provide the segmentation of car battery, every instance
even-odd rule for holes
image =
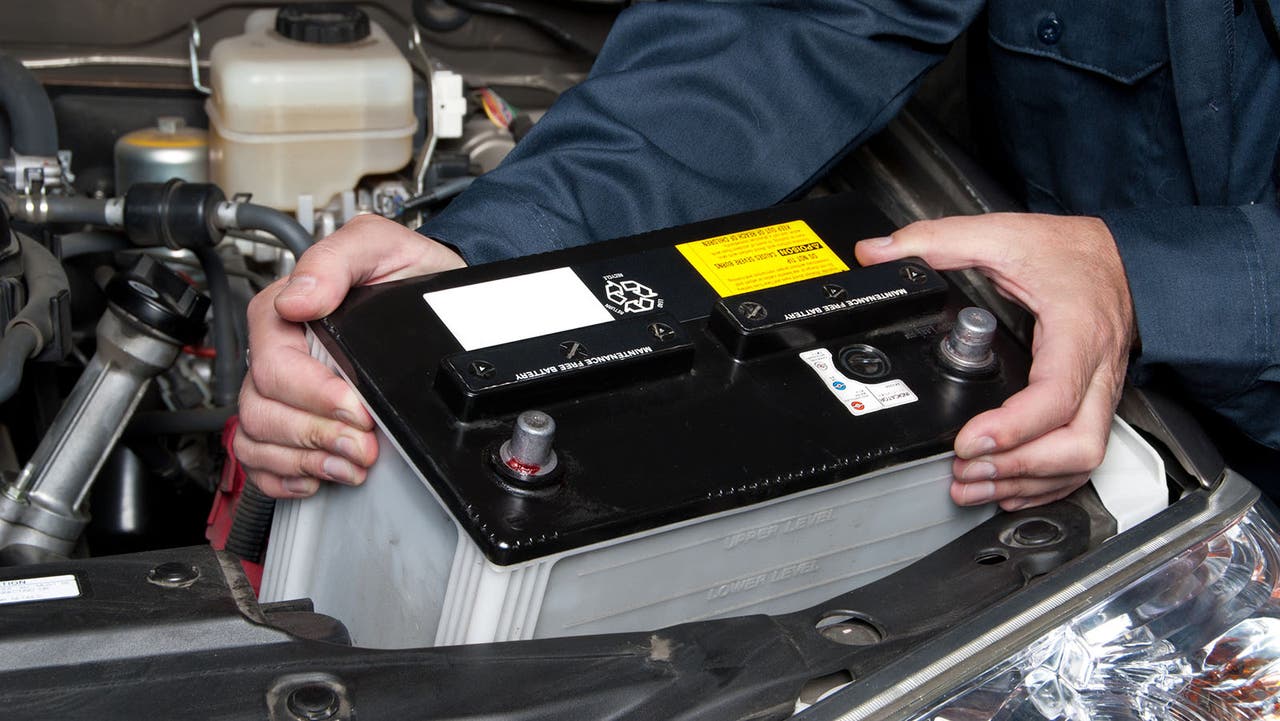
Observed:
[[[852,253],[855,240],[891,233],[892,223],[861,198],[839,195],[546,254],[354,289],[338,311],[309,327],[313,354],[340,372],[357,390],[379,425],[380,456],[360,488],[327,483],[313,498],[278,502],[265,566],[262,600],[312,599],[316,610],[344,621],[358,645],[386,648],[469,643],[648,629],[689,621],[801,609],[898,570],[959,536],[999,510],[994,506],[961,508],[949,499],[954,435],[969,418],[998,405],[1026,384],[1030,358],[1016,339],[941,275],[916,258],[859,268]],[[1158,459],[1120,424],[1102,472],[1163,483]]]

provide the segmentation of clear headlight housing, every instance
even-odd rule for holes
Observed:
[[[1260,503],[1221,532],[1183,552],[1065,624],[1059,626],[965,685],[945,695],[946,700],[916,720],[945,721],[1070,719],[1213,721],[1224,719],[1280,719],[1280,524],[1274,511]]]

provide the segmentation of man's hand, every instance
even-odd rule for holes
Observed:
[[[378,453],[371,418],[345,381],[310,356],[301,322],[324,317],[337,307],[350,288],[465,266],[461,258],[448,248],[398,224],[375,216],[359,216],[303,254],[291,276],[277,281],[253,298],[248,311],[251,364],[239,398],[240,425],[232,448],[253,482],[268,495],[282,498],[310,496],[318,489],[320,479],[359,485]]]
[[[1105,224],[1097,218],[1022,214],[993,214],[918,222],[901,229],[888,238],[865,240],[856,245],[857,258],[865,265],[918,255],[938,270],[976,268],[988,276],[1004,294],[1026,307],[1036,317],[1029,385],[999,407],[972,418],[957,435],[951,498],[961,506],[996,501],[1007,511],[1059,500],[1081,486],[1103,459],[1112,416],[1120,394],[1135,326],[1130,292],[1115,242]]]

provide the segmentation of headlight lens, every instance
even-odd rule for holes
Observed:
[[[1221,533],[1193,547],[986,672],[917,720],[942,721],[1069,719],[1216,721],[1223,719],[1280,719],[1280,524],[1272,510],[1258,505]]]

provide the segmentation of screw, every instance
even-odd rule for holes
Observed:
[[[296,689],[290,693],[287,702],[287,708],[295,717],[304,721],[326,721],[335,717],[340,709],[340,700],[338,695],[331,687],[315,684],[311,684]]]
[[[495,366],[490,362],[482,360],[477,360],[470,362],[469,371],[473,376],[480,378],[487,378],[491,377],[495,374],[496,370]]]
[[[194,566],[180,562],[165,562],[150,569],[147,578],[148,582],[161,587],[180,588],[192,585],[200,577],[200,570]]]
[[[738,311],[749,320],[756,321],[764,319],[767,315],[767,310],[759,303],[752,301],[745,301],[738,306]]]
[[[1021,524],[1014,530],[1013,540],[1019,544],[1030,547],[1036,547],[1050,544],[1059,539],[1060,531],[1056,525],[1046,520],[1034,519]]]
[[[567,360],[574,360],[589,355],[587,349],[579,342],[570,340],[562,342],[559,346],[562,352],[563,356]]]
[[[911,265],[905,265],[900,268],[899,273],[902,278],[907,281],[916,284],[922,284],[926,282],[928,278],[924,270],[917,266]]]
[[[824,294],[828,299],[835,300],[842,300],[847,296],[847,292],[845,288],[835,284],[824,284],[823,289]]]
[[[648,325],[648,330],[655,339],[661,342],[666,342],[672,339],[675,335],[675,330],[670,326],[664,323],[658,322]]]

